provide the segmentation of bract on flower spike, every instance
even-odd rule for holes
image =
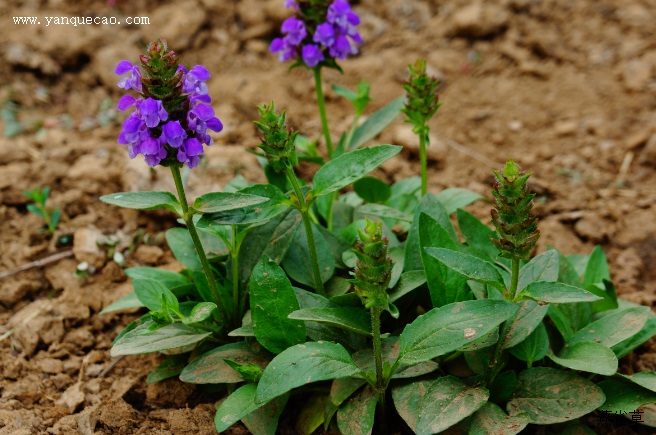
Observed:
[[[349,281],[355,285],[355,291],[362,301],[366,308],[370,309],[376,307],[389,310],[389,296],[387,292],[387,288],[390,281],[393,264],[392,260],[388,255],[388,239],[382,235],[382,222],[377,223],[367,219],[364,228],[358,231],[358,239],[355,243],[353,250],[358,259],[354,271],[355,278]]]
[[[531,174],[525,174],[515,162],[509,160],[501,173],[495,170],[494,174],[497,180],[495,188],[492,192],[496,201],[496,207],[491,210],[492,221],[497,231],[498,238],[491,237],[492,241],[500,252],[500,256],[512,259],[527,260],[540,235],[537,226],[538,218],[532,215],[534,193],[530,193],[526,183]]]
[[[410,75],[409,79],[404,85],[407,95],[407,99],[403,111],[409,118],[404,121],[413,124],[413,132],[423,138],[428,144],[428,134],[430,129],[427,124],[437,110],[442,105],[438,101],[438,96],[435,91],[439,83],[437,79],[429,76],[426,72],[426,59],[421,59],[416,61],[415,65],[409,65]]]
[[[253,121],[262,133],[261,140],[262,142],[259,146],[264,152],[267,159],[272,168],[277,172],[281,172],[288,167],[295,167],[298,163],[295,146],[295,139],[298,133],[297,131],[290,131],[285,128],[285,111],[279,113],[275,111],[273,101],[269,105],[257,106],[260,113],[260,121]]]
[[[351,8],[347,0],[335,0],[331,2],[324,0],[285,0],[285,6],[294,10],[295,15],[285,20],[281,27],[282,36],[273,40],[270,46],[270,51],[278,54],[280,62],[297,59],[293,66],[305,65],[310,68],[321,65],[338,68],[335,61],[358,53],[357,45],[362,44],[362,38],[356,29],[360,22],[360,18]]]
[[[140,56],[141,68],[126,60],[120,61],[115,70],[118,75],[131,74],[119,81],[118,86],[127,90],[132,89],[139,93],[138,99],[126,94],[119,100],[118,109],[122,111],[134,106],[134,111],[125,121],[117,142],[127,146],[130,159],[140,154],[144,155],[146,163],[150,166],[180,166],[184,164],[191,168],[197,166],[204,151],[203,144],[210,146],[214,143],[207,130],[219,132],[223,129],[222,123],[215,115],[213,108],[207,104],[211,102],[205,82],[210,78],[210,73],[203,65],[196,65],[189,71],[180,64],[179,56],[169,49],[164,39],[150,43],[145,54]]]

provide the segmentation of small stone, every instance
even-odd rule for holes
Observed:
[[[515,132],[519,131],[523,128],[523,124],[521,121],[517,120],[513,120],[508,123],[508,127],[511,131]]]
[[[157,264],[164,254],[164,251],[160,247],[156,246],[144,245],[140,245],[134,253],[134,259],[139,262],[142,263],[153,265]]]
[[[641,59],[634,59],[626,63],[622,72],[622,75],[624,82],[626,88],[631,91],[639,91],[645,88],[651,77],[651,65]]]
[[[506,28],[510,17],[507,11],[501,7],[495,5],[477,2],[469,5],[455,12],[451,20],[452,25],[451,30],[451,34],[458,36],[464,36],[478,38],[485,37],[499,32]]]
[[[562,136],[569,135],[573,133],[577,130],[578,126],[578,122],[574,120],[568,120],[564,121],[559,121],[554,125],[554,129],[557,135]]]
[[[102,233],[94,227],[88,226],[90,227],[81,228],[75,231],[74,238],[73,252],[76,260],[80,263],[85,262],[97,269],[99,269],[103,267],[107,261],[107,255],[97,246],[97,241],[102,235]]]
[[[46,358],[37,361],[36,366],[45,373],[52,374],[57,374],[63,372],[63,363],[61,360],[52,358]]]
[[[578,220],[574,226],[574,229],[577,235],[582,239],[596,243],[602,243],[608,234],[608,227],[607,223],[604,223],[602,219],[596,216],[584,216],[582,219]]]
[[[81,390],[82,382],[77,382],[67,389],[62,395],[59,400],[56,401],[57,404],[67,406],[70,412],[73,412],[78,406],[84,402],[85,398],[83,391]]]

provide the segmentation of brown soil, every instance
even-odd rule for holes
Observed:
[[[135,60],[147,41],[164,36],[188,65],[203,64],[214,74],[209,84],[215,110],[226,127],[207,152],[207,165],[188,173],[189,196],[221,188],[237,173],[254,182],[265,180],[253,156],[243,151],[258,144],[251,121],[258,115],[255,106],[274,100],[278,108],[287,108],[292,125],[313,138],[320,133],[311,75],[303,69],[289,70],[268,52],[268,42],[286,15],[281,0],[81,1],[5,1],[0,4],[3,28],[0,34],[0,102],[15,101],[25,132],[13,138],[0,137],[0,270],[7,271],[66,250],[54,241],[67,234],[74,234],[74,255],[0,280],[0,333],[14,331],[0,343],[0,434],[67,433],[130,434],[214,434],[213,405],[222,395],[171,380],[147,386],[144,376],[163,359],[159,356],[128,357],[115,363],[108,355],[112,340],[138,313],[98,316],[100,309],[132,290],[122,269],[94,244],[99,235],[117,235],[121,247],[137,246],[126,260],[128,266],[149,265],[179,268],[158,235],[176,223],[167,213],[123,210],[100,203],[99,195],[132,190],[173,190],[168,173],[150,170],[139,158],[131,161],[116,140],[122,117],[111,110],[121,94],[112,69],[122,59]],[[594,0],[580,1],[502,0],[480,1],[361,0],[355,7],[362,17],[362,55],[341,63],[345,73],[325,72],[325,83],[353,87],[362,80],[371,81],[374,110],[401,94],[408,64],[426,56],[431,73],[440,78],[442,107],[432,123],[429,190],[435,192],[450,186],[465,187],[489,196],[492,170],[511,157],[533,173],[533,185],[538,194],[542,237],[539,250],[553,244],[567,254],[589,253],[596,243],[604,247],[619,294],[628,300],[653,306],[656,298],[656,46],[653,36],[656,4],[653,0]],[[378,175],[391,181],[418,174],[418,148],[409,127],[398,120],[378,140],[406,146],[402,156],[383,166]],[[62,208],[62,220],[54,238],[38,233],[43,221],[28,212],[22,191],[47,184],[52,190],[50,204]],[[45,26],[44,16],[149,16],[150,26]],[[351,114],[348,104],[328,91],[329,116],[333,133],[347,129]],[[633,355],[622,370],[656,370],[656,341],[652,340]],[[97,267],[98,273],[84,280],[74,276],[76,265],[83,260]],[[14,25],[10,17],[39,15],[43,25]],[[485,203],[472,208],[481,217],[488,213]]]

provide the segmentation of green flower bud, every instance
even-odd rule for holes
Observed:
[[[277,172],[281,172],[288,166],[292,167],[298,165],[298,160],[295,147],[295,139],[298,132],[285,129],[285,111],[279,113],[274,110],[273,102],[269,105],[257,106],[260,113],[260,121],[254,121],[254,123],[262,133],[261,139],[262,143],[259,146],[264,152],[267,159],[272,168]]]
[[[387,256],[389,240],[382,235],[382,222],[376,223],[367,219],[365,226],[362,230],[358,230],[359,236],[354,246],[353,250],[358,258],[354,272],[355,279],[349,281],[355,285],[355,291],[362,301],[366,308],[380,307],[389,310],[389,298],[387,290],[390,281],[393,264],[392,259]]]
[[[404,85],[407,96],[405,107],[402,111],[409,117],[404,121],[413,124],[413,132],[418,135],[423,137],[428,144],[428,134],[430,129],[427,124],[437,110],[442,105],[438,101],[438,94],[435,92],[439,82],[436,78],[431,77],[426,74],[426,59],[416,61],[415,65],[409,65],[410,75],[409,79]]]
[[[524,174],[517,164],[510,160],[506,164],[502,172],[494,171],[497,182],[492,192],[496,201],[496,206],[491,212],[492,222],[497,231],[497,238],[490,238],[499,251],[501,256],[506,258],[527,260],[540,235],[537,226],[538,218],[532,215],[534,193],[530,193],[526,183],[531,174]]]

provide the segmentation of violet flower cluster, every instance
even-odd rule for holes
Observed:
[[[278,54],[280,62],[295,59],[300,55],[304,64],[311,68],[316,67],[319,63],[328,59],[345,59],[350,55],[357,54],[358,50],[357,45],[362,43],[362,39],[356,28],[360,23],[360,18],[351,8],[347,0],[335,0],[327,7],[320,11],[312,10],[318,6],[314,2],[286,0],[284,6],[294,9],[296,14],[284,21],[281,27],[281,33],[285,36],[274,39],[270,46],[270,51]],[[310,17],[322,17],[317,20]]]
[[[212,145],[213,140],[206,130],[220,132],[224,127],[209,104],[211,100],[206,82],[210,77],[209,71],[203,65],[196,65],[190,70],[176,63],[178,58],[173,52],[166,53],[166,44],[162,43],[157,49],[161,52],[158,60],[166,59],[168,63],[160,64],[158,69],[149,64],[154,59],[145,55],[141,58],[143,67],[151,72],[148,79],[143,79],[140,67],[126,60],[121,61],[114,70],[117,75],[130,74],[119,81],[118,86],[126,90],[132,89],[141,95],[137,98],[127,94],[119,100],[118,109],[123,111],[131,107],[136,108],[125,121],[117,142],[127,146],[129,157],[133,158],[140,154],[144,155],[146,163],[150,166],[177,164],[186,164],[190,169],[197,166],[204,151],[203,144]],[[157,71],[165,70],[167,66],[176,68],[174,74],[161,73],[162,77],[157,77]]]

